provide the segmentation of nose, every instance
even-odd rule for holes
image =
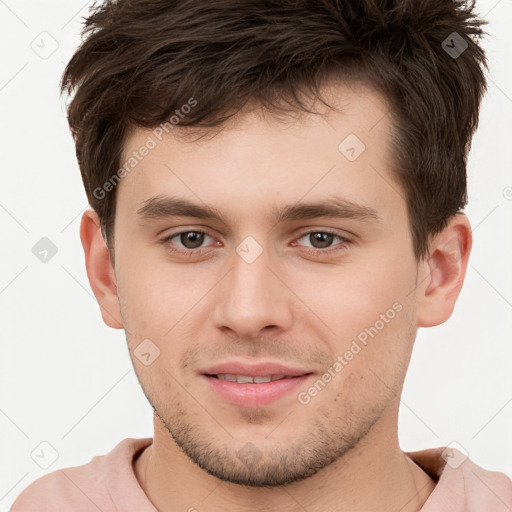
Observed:
[[[294,295],[286,284],[286,277],[278,263],[272,263],[264,251],[258,258],[250,263],[246,261],[237,253],[233,254],[231,270],[217,289],[216,304],[214,308],[213,320],[216,327],[233,336],[253,339],[262,335],[262,331],[273,329],[277,331],[288,330],[292,323]]]

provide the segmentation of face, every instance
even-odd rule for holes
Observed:
[[[389,413],[400,393],[417,327],[416,286],[417,272],[403,191],[393,177],[389,136],[391,123],[384,100],[370,89],[337,85],[329,89],[329,101],[341,109],[324,115],[303,114],[297,118],[279,119],[258,110],[244,111],[214,136],[188,140],[164,133],[160,142],[152,130],[136,130],[125,146],[126,159],[153,138],[156,144],[118,186],[115,227],[115,272],[118,298],[133,364],[142,388],[170,437],[203,469],[223,480],[250,485],[278,485],[306,478],[348,453],[376,429],[397,429]]]

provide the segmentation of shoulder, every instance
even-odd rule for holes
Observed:
[[[136,452],[148,445],[151,439],[133,439],[129,438],[123,440],[109,453],[93,457],[89,463],[79,466],[60,469],[38,478],[22,491],[13,504],[10,512],[50,512],[68,509],[71,505],[74,510],[82,512],[116,510],[110,491],[110,487],[117,484],[117,480],[124,472],[129,474],[131,470],[131,460]]]
[[[77,467],[58,470],[41,477],[29,485],[18,497],[11,508],[11,512],[47,512],[56,510],[65,505],[71,505],[85,511],[92,509],[98,510],[87,495],[87,491],[81,491],[80,487],[74,481],[81,480],[80,476],[89,473],[86,465]]]
[[[449,505],[451,510],[466,510],[482,512],[510,512],[512,505],[512,480],[503,473],[484,469],[468,458],[467,454],[453,447],[440,447],[438,448],[406,453],[410,458],[437,482],[436,487],[427,501],[423,510],[427,512],[438,510],[444,510]]]

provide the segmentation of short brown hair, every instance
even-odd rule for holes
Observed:
[[[197,105],[178,121],[180,126],[212,127],[220,125],[253,100],[271,111],[283,110],[283,98],[290,111],[308,110],[300,98],[303,91],[320,99],[320,87],[330,75],[365,81],[388,100],[396,136],[392,142],[396,160],[394,172],[405,193],[415,253],[418,260],[427,254],[429,238],[443,229],[451,217],[467,204],[466,162],[472,136],[478,124],[479,105],[486,86],[484,70],[487,66],[484,52],[478,44],[484,23],[474,12],[474,4],[455,0],[145,0],[110,0],[92,7],[83,30],[83,42],[69,62],[62,77],[61,91],[74,96],[68,107],[68,120],[75,142],[78,161],[90,205],[100,216],[103,233],[110,248],[115,210],[115,185],[100,198],[94,193],[120,171],[122,151],[128,134],[135,126],[153,128],[165,122],[193,97]]]

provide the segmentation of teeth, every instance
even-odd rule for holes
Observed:
[[[282,379],[286,377],[284,375],[276,376],[267,376],[255,377],[239,375],[225,374],[218,374],[217,377],[222,380],[226,380],[231,382],[244,383],[264,383]]]
[[[253,377],[247,376],[236,376],[236,382],[239,383],[254,383],[254,381]]]
[[[254,377],[253,382],[256,383],[270,382],[271,381],[271,377],[269,376],[265,377]]]
[[[237,381],[237,377],[236,375],[224,374],[219,374],[217,377],[222,380],[227,380],[232,382],[236,382]]]

